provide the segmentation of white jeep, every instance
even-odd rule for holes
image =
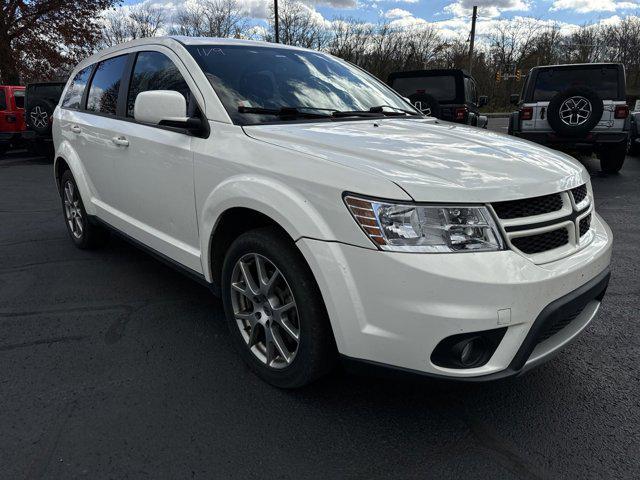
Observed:
[[[626,103],[625,73],[623,65],[610,63],[559,65],[532,68],[525,80],[521,95],[512,95],[511,102],[519,106],[519,110],[511,114],[509,125],[509,134],[565,151],[597,154],[603,171],[609,173],[619,172],[624,162],[629,139],[629,109]]]

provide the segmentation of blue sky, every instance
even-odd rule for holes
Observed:
[[[446,35],[461,35],[468,30],[468,23],[470,7],[475,4],[479,6],[481,19],[480,30],[487,32],[496,21],[507,21],[516,17],[534,17],[543,23],[556,22],[566,28],[587,23],[614,22],[628,15],[640,15],[640,0],[301,0],[328,21],[336,17],[350,17],[361,20],[375,22],[384,19],[400,26],[424,23],[432,23]],[[273,0],[237,0],[258,23],[267,15],[267,7]],[[128,5],[145,2],[150,3],[165,9],[170,13],[186,2],[195,2],[199,0],[125,0],[123,4]]]

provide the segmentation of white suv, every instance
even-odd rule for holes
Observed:
[[[339,59],[316,51],[247,41],[176,37],[139,40],[108,49],[82,62],[73,73],[54,115],[55,173],[70,237],[80,249],[98,245],[114,230],[205,283],[222,297],[233,341],[247,362],[264,379],[283,388],[304,385],[330,370],[339,358],[361,365],[381,366],[454,379],[491,379],[518,374],[547,359],[578,335],[595,316],[608,283],[612,237],[610,229],[595,212],[588,172],[571,157],[514,138],[421,116],[405,99],[371,75]]]

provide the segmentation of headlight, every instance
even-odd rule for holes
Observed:
[[[427,205],[392,203],[349,196],[345,196],[345,202],[356,221],[373,242],[382,250],[406,252],[470,252],[503,250],[504,246],[500,233],[488,209],[484,206],[464,205]]]

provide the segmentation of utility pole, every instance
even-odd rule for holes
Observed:
[[[279,36],[279,25],[278,4],[278,0],[274,0],[274,15],[275,39],[275,43],[280,43]]]
[[[468,70],[470,75],[472,73],[473,63],[473,58],[475,38],[475,34],[477,15],[477,6],[473,6],[472,22],[471,29],[470,38],[469,61],[469,66]]]

